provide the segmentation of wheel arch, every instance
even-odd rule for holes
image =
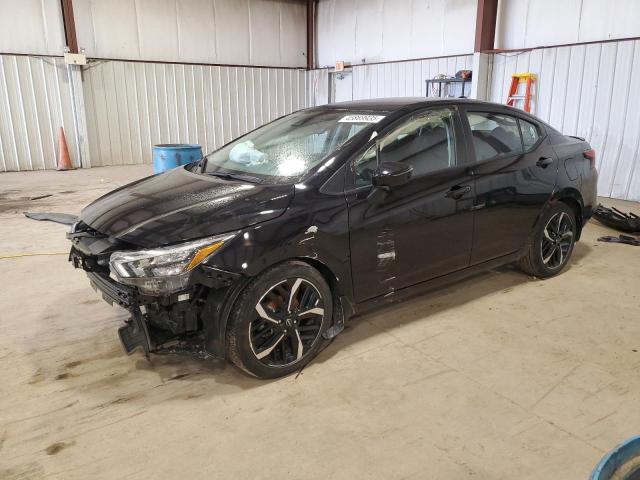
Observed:
[[[350,317],[356,314],[356,308],[351,295],[351,288],[345,288],[344,282],[340,282],[340,280],[333,270],[327,265],[316,258],[304,257],[297,257],[296,259],[307,263],[320,272],[329,285],[332,294],[334,306],[331,325],[338,323],[343,323]],[[350,278],[344,280],[349,282]]]
[[[519,252],[519,256],[523,256],[531,244],[535,233],[546,212],[555,204],[561,202],[569,206],[574,212],[577,230],[576,235],[576,241],[580,240],[583,222],[583,216],[584,206],[582,196],[578,190],[572,187],[568,187],[555,191],[541,210],[532,226],[526,241]]]
[[[296,257],[291,260],[296,260],[301,261],[308,264],[320,272],[323,277],[329,285],[332,292],[335,296],[339,289],[339,285],[337,276],[331,269],[330,267],[318,259],[317,258],[303,257]]]
[[[576,241],[580,239],[583,223],[584,202],[581,194],[576,188],[565,188],[555,193],[552,199],[552,203],[561,202],[566,204],[573,210],[575,219],[577,232],[576,233]]]

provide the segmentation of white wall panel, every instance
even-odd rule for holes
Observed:
[[[38,58],[19,56],[0,55],[0,171],[10,171],[49,169],[56,168],[57,132],[60,125],[64,128],[72,164],[78,166],[74,126],[68,78],[63,60],[59,58]]]
[[[215,33],[211,31],[211,22],[214,21],[214,3],[210,0],[178,0],[176,4],[178,21],[177,26],[179,34],[179,50],[178,55],[182,62],[205,63],[211,63],[218,57],[217,50],[216,37]]]
[[[177,5],[176,0],[135,0],[135,11],[137,23],[137,36],[140,59],[179,59],[180,39],[178,32],[179,25]],[[117,34],[119,26],[111,24],[111,35]],[[181,14],[185,12],[181,10]]]
[[[254,0],[251,5],[251,28],[249,32],[250,38],[250,49],[251,53],[254,58],[259,58],[262,65],[280,65],[280,27],[280,18],[279,11],[272,8],[273,2],[269,0]],[[260,19],[260,21],[255,21],[255,19]]]
[[[85,97],[92,166],[151,163],[151,148],[154,144],[169,143],[194,143],[202,145],[204,152],[208,152],[253,129],[280,116],[303,108],[307,105],[306,72],[302,70],[242,67],[229,67],[112,61],[95,64],[84,72]]]
[[[382,18],[383,18],[381,35],[382,39],[384,60],[398,60],[411,58],[412,44],[412,29],[413,25],[412,20],[413,16],[412,5],[412,0],[383,1]],[[430,17],[423,17],[422,20],[424,21]],[[368,28],[365,23],[364,28]]]
[[[64,32],[59,0],[0,0],[0,53],[19,53],[51,55],[62,55],[65,44]]]
[[[490,100],[505,104],[512,73],[531,71],[539,76],[534,86],[532,112],[565,134],[585,137],[596,151],[599,174],[598,194],[605,196],[640,201],[640,115],[640,97],[636,92],[640,91],[640,41],[622,41],[614,42],[541,49],[529,51],[494,55],[492,63],[492,76],[490,84]]]
[[[344,54],[344,60],[350,60],[354,63],[362,63],[362,59],[366,59],[367,62],[383,61],[383,35],[379,34],[384,30],[383,10],[385,5],[385,0],[370,0],[365,4],[365,0],[358,0],[357,18],[355,32],[351,32],[351,37],[347,40],[354,45],[355,55],[349,55],[349,51]],[[331,48],[332,41],[319,42],[319,49]],[[327,23],[321,24],[318,20],[318,37],[321,31],[327,31],[328,27]],[[329,65],[342,58],[337,55],[335,55],[323,63]],[[334,32],[341,30],[345,30],[349,33],[348,19],[342,19],[347,24],[346,27],[335,27]],[[323,8],[320,8],[318,13],[322,12]],[[324,21],[331,21],[330,17]]]
[[[208,29],[215,32],[216,40],[218,47],[217,53],[219,61],[214,63],[223,63],[236,64],[251,63],[251,53],[250,48],[251,42],[249,26],[250,25],[249,6],[248,0],[216,0],[213,2],[215,14],[214,22]]]
[[[329,102],[329,73],[327,69],[318,69],[314,70],[306,71],[306,106],[309,107],[324,105]]]
[[[477,7],[477,1],[469,0],[445,0],[442,27],[442,55],[459,54],[469,52],[473,52],[475,41],[475,31]],[[426,22],[418,27],[422,29],[430,28],[430,24]]]
[[[298,0],[281,0],[279,36],[280,46],[280,66],[284,66],[307,67],[307,53],[306,44],[307,40],[306,17],[307,12],[306,7],[306,3]],[[255,64],[260,64],[260,58],[256,57]]]
[[[112,57],[141,58],[136,2],[131,0],[111,0],[107,2],[87,0],[75,0],[74,5],[74,11],[78,42],[79,48],[84,48],[87,56],[104,57]]]
[[[496,48],[507,49],[516,49],[584,42],[636,37],[640,36],[640,1],[631,0],[500,0],[496,36]]]
[[[79,46],[84,49],[89,57],[133,60],[301,67],[306,66],[306,4],[299,0],[73,0]]]
[[[318,4],[317,26],[318,62],[320,66],[331,66],[339,59],[353,64],[368,63],[426,57],[434,57],[469,53],[473,52],[477,1],[473,0],[425,0],[421,1],[405,0],[320,0]]]

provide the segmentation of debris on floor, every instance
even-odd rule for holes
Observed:
[[[24,212],[24,215],[28,218],[40,221],[50,221],[66,225],[72,225],[77,221],[77,217],[78,216],[64,213],[60,213],[46,212],[40,213]]]
[[[597,238],[598,241],[614,243],[619,243],[631,245],[636,246],[640,246],[640,238],[635,237],[621,234],[617,237],[613,236],[604,236]]]
[[[47,198],[52,196],[54,194],[43,194],[38,196],[30,197],[29,200],[34,201],[32,200],[37,200]]]
[[[632,212],[625,213],[613,207],[609,208],[599,204],[593,213],[594,218],[595,218],[603,224],[614,229],[628,233],[640,232],[640,217]]]

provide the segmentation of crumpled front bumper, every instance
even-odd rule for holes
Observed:
[[[109,277],[103,274],[95,272],[87,272],[92,288],[101,294],[103,299],[111,305],[116,304],[130,311],[131,315],[130,319],[122,326],[118,330],[118,335],[124,350],[129,356],[140,347],[147,358],[154,349],[154,344],[149,333],[149,329],[136,299],[136,289],[117,283]]]
[[[142,349],[145,356],[149,359],[149,354],[155,350],[154,342],[152,342],[147,323],[144,319],[139,308],[130,309],[132,316],[125,324],[118,329],[118,335],[122,346],[125,352],[130,355],[138,348]]]
[[[136,293],[136,289],[116,282],[106,275],[96,272],[86,272],[92,287],[97,291],[99,290],[104,300],[111,305],[116,304],[126,309],[137,308]]]

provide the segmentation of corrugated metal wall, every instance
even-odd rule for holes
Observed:
[[[306,72],[307,98],[307,107],[322,105],[329,103],[329,73],[328,69],[314,69]]]
[[[426,87],[425,80],[430,79],[439,74],[453,75],[459,70],[472,68],[473,55],[464,55],[460,56],[446,57],[400,62],[394,62],[354,66],[341,75],[352,75],[350,93],[339,101],[391,97],[399,97],[426,96]],[[307,105],[312,106],[325,104],[329,102],[330,94],[330,82],[335,82],[341,81],[328,69],[318,69],[307,72],[307,84],[309,88],[307,95]]]
[[[279,67],[304,67],[306,63],[306,2],[298,0],[73,0],[79,47],[84,48],[89,57],[129,60],[221,64],[255,65]]]
[[[640,1],[634,0],[499,0],[498,17],[495,44],[495,48],[508,49],[519,49],[544,46],[627,38],[640,36]]]
[[[88,57],[133,60],[222,64],[257,65],[279,67],[306,67],[306,2],[302,0],[73,0],[73,7],[79,48],[84,48]],[[0,0],[0,53],[54,55],[62,55],[66,44],[60,0]]]
[[[262,124],[306,106],[308,99],[307,75],[304,70],[186,65],[108,61],[94,64],[83,72],[88,131],[92,165],[116,165],[151,162],[151,145],[165,143],[196,143],[202,145],[203,151],[208,152]]]
[[[71,103],[71,97],[66,67],[61,58],[40,58],[21,56],[0,55],[0,167],[2,171],[15,170],[31,170],[56,168],[57,130],[60,126],[64,127],[72,163],[78,167],[75,131]]]
[[[60,0],[0,0],[0,53],[55,55],[61,55],[66,44],[60,4]]]
[[[575,135],[586,138],[596,151],[599,174],[598,194],[604,196],[640,201],[640,106],[640,41],[620,41],[567,47],[549,48],[522,52],[494,55],[492,62],[492,76],[490,84],[490,100],[501,103],[505,102],[512,74],[518,72],[532,72],[540,76],[535,88],[532,112],[566,134]]]
[[[317,9],[318,64],[323,67],[332,66],[339,60],[355,64],[463,54],[473,52],[477,0],[320,0]]]
[[[426,87],[425,80],[430,79],[439,74],[453,75],[458,71],[464,69],[471,69],[473,60],[472,54],[445,58],[436,58],[412,61],[357,66],[353,67],[353,100],[371,98],[394,97],[426,96]]]

